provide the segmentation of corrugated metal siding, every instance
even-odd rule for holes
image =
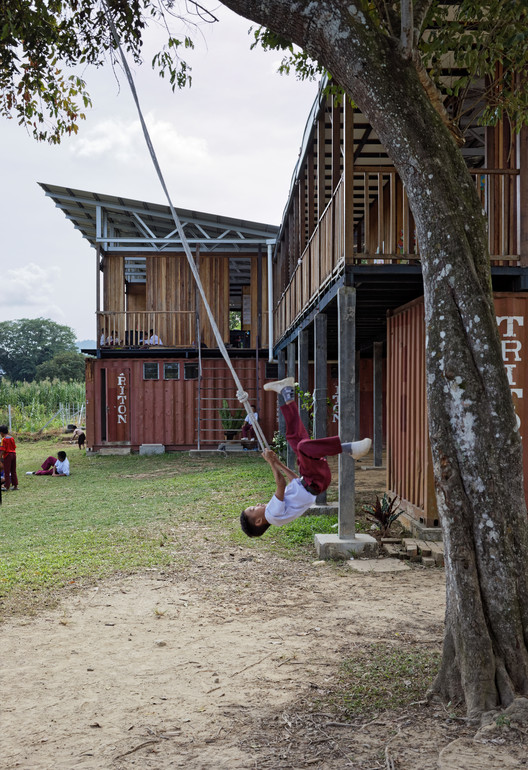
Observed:
[[[494,295],[495,307],[502,347],[503,360],[505,364],[516,413],[520,422],[520,433],[524,443],[523,469],[524,477],[525,495],[528,500],[528,394],[523,393],[527,385],[528,357],[528,294],[522,294],[498,293]]]
[[[143,358],[88,360],[86,370],[87,424],[87,444],[94,452],[107,445],[129,445],[134,452],[144,443],[161,443],[168,449],[189,449],[198,445],[198,427],[200,427],[200,447],[211,448],[224,441],[224,433],[219,418],[219,411],[225,397],[232,412],[242,407],[236,398],[233,379],[224,359],[202,359],[203,376],[200,393],[200,410],[198,410],[198,380],[184,380],[184,367],[189,361],[197,363],[197,359],[149,359],[149,363],[159,363],[159,380],[143,380]],[[232,363],[253,407],[257,409],[264,433],[270,444],[277,429],[277,399],[274,393],[263,391],[266,363],[262,358],[258,363],[258,376],[256,361],[250,358],[239,359],[233,358]],[[362,436],[373,435],[372,359],[362,359],[360,373],[360,432]],[[180,363],[180,380],[163,380],[163,366],[165,362]],[[338,424],[329,408],[328,414],[327,435],[338,434]],[[120,401],[126,404],[126,423],[118,421],[119,393],[127,398]],[[337,392],[337,381],[331,375],[331,364],[328,368],[328,392],[330,397]],[[103,413],[107,415],[106,438],[103,434]],[[313,371],[310,367],[310,388],[313,388]],[[119,384],[120,375],[125,375],[125,384]],[[103,400],[103,389],[106,397],[106,405]]]
[[[134,361],[131,389],[132,432],[131,441],[134,446],[144,443],[160,443],[168,448],[179,447],[191,447],[195,445],[196,416],[195,411],[197,384],[196,380],[184,381],[183,376],[184,361],[180,361],[180,380],[163,380],[163,360],[159,360],[160,380],[143,380],[142,361]]]
[[[144,443],[161,443],[168,449],[187,449],[196,447],[198,440],[198,380],[184,380],[185,363],[197,363],[197,359],[149,359],[147,363],[159,363],[159,380],[143,380],[143,359],[115,359],[90,360],[87,364],[86,384],[87,406],[87,446],[94,451],[109,445],[129,445],[134,452]],[[234,381],[223,359],[203,359],[202,364],[202,377],[200,397],[200,441],[203,448],[215,447],[225,438],[218,418],[223,398],[227,399],[232,410],[242,407],[236,398]],[[271,442],[277,423],[277,400],[275,394],[262,391],[265,380],[265,360],[258,360],[245,358],[231,361],[243,386],[250,396],[250,402],[259,411],[259,418],[267,439]],[[179,380],[163,380],[163,363],[180,363],[180,376]],[[120,403],[126,403],[126,425],[118,411]],[[106,439],[104,435],[103,416],[105,405],[107,418]]]
[[[360,394],[359,435],[362,437],[372,437],[374,434],[374,418],[373,414],[374,410],[373,399],[373,358],[360,358],[359,379]],[[382,370],[382,389],[383,393],[382,416],[382,428],[384,443],[386,439],[386,384],[387,380],[386,373],[386,362],[384,359]]]
[[[205,445],[214,445],[224,440],[224,432],[219,421],[219,411],[222,407],[223,399],[227,400],[231,413],[242,408],[236,397],[234,382],[226,363],[223,359],[203,359],[202,364],[203,375],[201,393],[200,420],[200,444]],[[259,415],[259,421],[268,442],[272,441],[277,425],[277,399],[275,393],[262,391],[262,387],[265,381],[265,360],[260,359],[257,367],[255,359],[239,359],[233,358],[231,362],[244,389],[248,393],[250,403]]]
[[[419,299],[395,312],[387,321],[387,408],[388,420],[387,443],[388,489],[402,498],[403,505],[410,516],[428,526],[438,526],[431,455],[428,436],[425,377],[425,332],[423,299]],[[526,352],[528,343],[528,294],[501,293],[495,295],[495,306],[503,349],[503,359],[507,370],[515,408],[520,422],[521,437],[528,429],[528,406],[524,392],[527,364]],[[524,463],[525,493],[528,497],[528,450],[524,448]]]

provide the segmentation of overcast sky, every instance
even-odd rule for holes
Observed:
[[[192,67],[193,87],[174,93],[149,65],[153,52],[145,54],[146,64],[133,70],[139,98],[173,203],[177,207],[279,225],[307,119],[318,86],[276,74],[279,56],[250,49],[249,23],[220,5],[214,10],[221,23],[202,26],[203,36],[195,35],[196,49],[186,57]],[[95,339],[95,252],[38,186],[41,182],[157,203],[166,203],[148,153],[126,79],[121,76],[119,85],[109,67],[104,71],[87,70],[84,74],[94,105],[76,136],[66,139],[57,147],[35,142],[15,120],[0,119],[2,258],[1,283],[2,289],[1,320],[44,317],[73,328],[79,340]]]

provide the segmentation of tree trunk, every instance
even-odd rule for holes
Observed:
[[[225,6],[293,40],[327,68],[368,118],[404,182],[416,225],[424,282],[426,330],[426,367],[429,426],[438,504],[444,538],[447,602],[444,646],[441,668],[432,690],[447,701],[464,702],[469,716],[509,704],[516,696],[528,696],[528,522],[523,487],[522,448],[505,371],[493,305],[486,224],[479,199],[460,152],[424,90],[413,63],[401,54],[397,41],[384,38],[370,19],[364,2],[286,2],[282,0],[226,0]]]

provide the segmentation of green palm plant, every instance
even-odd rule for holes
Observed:
[[[245,409],[237,409],[233,412],[230,411],[229,405],[226,399],[223,399],[223,406],[219,411],[222,427],[226,433],[236,433],[240,431],[244,422],[245,416],[246,414]]]
[[[398,509],[397,506],[401,499],[396,496],[391,497],[385,493],[381,501],[377,494],[375,505],[367,505],[363,506],[362,510],[374,519],[374,523],[379,527],[379,537],[386,537],[392,525],[404,511],[402,508]]]

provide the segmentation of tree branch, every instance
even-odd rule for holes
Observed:
[[[423,31],[422,28],[426,16],[432,4],[432,0],[415,0],[414,5],[414,36],[415,34],[414,45],[416,46],[420,39]]]
[[[392,23],[394,19],[394,15],[391,11],[387,6],[386,0],[374,0],[374,5],[377,11],[380,20],[385,26],[391,37],[394,37],[394,32]]]
[[[432,104],[451,133],[458,146],[462,146],[465,142],[464,137],[454,122],[449,116],[445,108],[442,95],[433,82],[424,66],[419,52],[415,49],[412,50],[412,60],[418,74],[420,81]]]
[[[413,9],[413,0],[401,0],[401,15],[400,38],[400,48],[405,59],[410,59],[412,54],[414,32]]]

